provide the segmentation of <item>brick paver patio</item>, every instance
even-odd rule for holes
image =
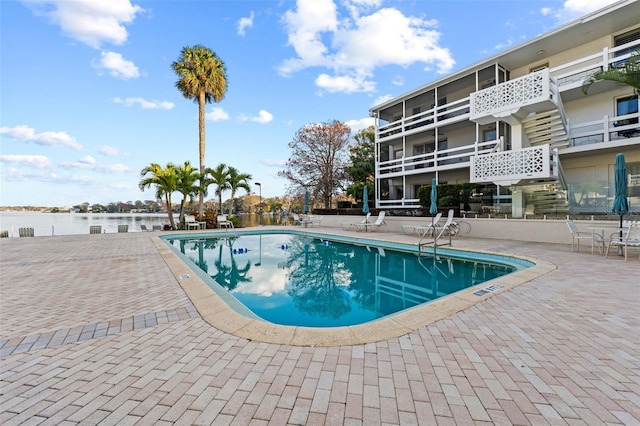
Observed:
[[[453,246],[520,255],[553,263],[557,269],[408,334],[375,343],[327,347],[293,346],[249,340],[217,330],[202,319],[154,245],[157,232],[0,239],[0,424],[30,424],[235,424],[306,424],[310,425],[373,424],[535,424],[640,424],[640,262],[636,253],[626,262],[616,256],[606,259],[586,253],[572,253],[570,246],[459,238]]]

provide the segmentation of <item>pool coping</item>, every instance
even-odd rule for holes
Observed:
[[[452,249],[458,252],[475,252],[490,256],[509,257],[533,263],[533,266],[487,281],[425,304],[419,305],[386,317],[363,324],[339,327],[326,327],[320,328],[280,325],[249,317],[238,312],[203,281],[174,251],[166,242],[167,234],[152,237],[154,245],[178,283],[185,292],[203,319],[215,328],[233,335],[255,341],[287,345],[323,347],[372,343],[404,335],[461,311],[557,269],[555,264],[545,261],[483,250],[467,250],[460,248]],[[387,243],[398,243],[396,241],[384,239],[393,235],[378,234],[373,238],[367,239]],[[342,234],[332,234],[330,228],[306,233],[310,235],[320,234],[333,237]],[[184,235],[196,235],[216,236],[225,235],[225,231],[211,231],[204,233],[188,233]],[[257,230],[248,230],[236,233],[251,233]]]

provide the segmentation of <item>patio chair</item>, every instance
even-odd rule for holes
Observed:
[[[90,234],[101,234],[102,232],[101,225],[91,225],[90,228]]]
[[[162,226],[160,225],[153,225],[152,227],[152,231],[162,231]]]
[[[196,220],[195,216],[191,215],[186,215],[184,219],[185,227],[186,230],[196,229],[196,230],[200,228],[200,224]]]
[[[218,215],[217,218],[217,222],[218,228],[223,228],[223,227],[227,229],[232,228],[233,230],[234,226],[234,223],[229,220],[228,219],[226,215]]]
[[[151,230],[146,227],[146,225],[141,224],[140,227],[142,232],[150,232]]]
[[[341,224],[342,228],[346,230],[350,230],[354,229],[358,230],[358,226],[361,225],[369,224],[369,219],[371,215],[371,213],[367,213],[365,217],[362,221],[358,222],[353,222],[343,223]]]
[[[433,229],[433,226],[438,224],[442,216],[442,212],[438,212],[435,217],[429,220],[429,224],[425,226],[405,225],[402,226],[404,233],[408,235],[412,235],[414,234],[418,236],[422,235],[429,231]]]
[[[7,238],[9,237],[9,233],[8,230],[0,230],[0,238]]]
[[[579,247],[580,240],[590,240],[592,243],[597,242],[600,253],[602,254],[604,250],[605,243],[603,238],[600,234],[578,231],[577,227],[572,220],[567,220],[566,222],[569,229],[572,235],[572,253],[574,250],[574,244],[577,240],[577,252],[580,252],[580,245]]]
[[[306,218],[301,218],[298,214],[294,213],[292,215],[293,220],[295,225],[304,225],[305,227],[310,224],[312,223],[312,221],[305,217]]]
[[[375,222],[371,223],[366,222],[357,224],[356,225],[358,229],[362,228],[366,230],[368,230],[369,226],[373,231],[373,229],[377,229],[381,226],[387,224],[384,220],[385,214],[386,216],[386,211],[382,210],[383,211],[380,211],[378,216]]]
[[[626,233],[621,236],[618,232],[611,235],[608,246],[606,251],[605,258],[607,257],[611,246],[618,246],[623,248],[626,262],[628,258],[628,251],[629,247],[640,247],[640,224],[635,223],[630,225]]]
[[[123,224],[125,225],[118,225],[118,233],[127,233],[128,231],[128,224]]]

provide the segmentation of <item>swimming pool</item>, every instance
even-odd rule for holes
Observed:
[[[418,255],[415,246],[371,241],[355,241],[345,237],[317,235],[310,233],[262,231],[193,236],[189,235],[165,237],[177,254],[187,261],[203,280],[235,310],[248,317],[286,326],[319,327],[340,327],[361,324],[381,319],[532,265],[527,262],[502,256],[484,256],[447,250],[441,255]]]

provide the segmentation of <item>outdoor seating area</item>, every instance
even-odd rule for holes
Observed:
[[[320,226],[324,217],[322,216],[306,215],[302,217],[294,212],[292,215],[293,224],[297,226],[311,227],[316,226]]]
[[[382,225],[386,225],[386,222],[384,220],[386,213],[383,209],[379,214],[377,218],[374,222],[369,222],[370,214],[369,212],[363,222],[355,223],[354,226],[357,231],[363,231],[367,232],[379,229]]]
[[[350,230],[357,229],[358,225],[362,225],[369,222],[369,219],[371,215],[371,213],[367,213],[362,221],[356,222],[347,222],[341,223],[341,225],[342,229],[346,230]]]

